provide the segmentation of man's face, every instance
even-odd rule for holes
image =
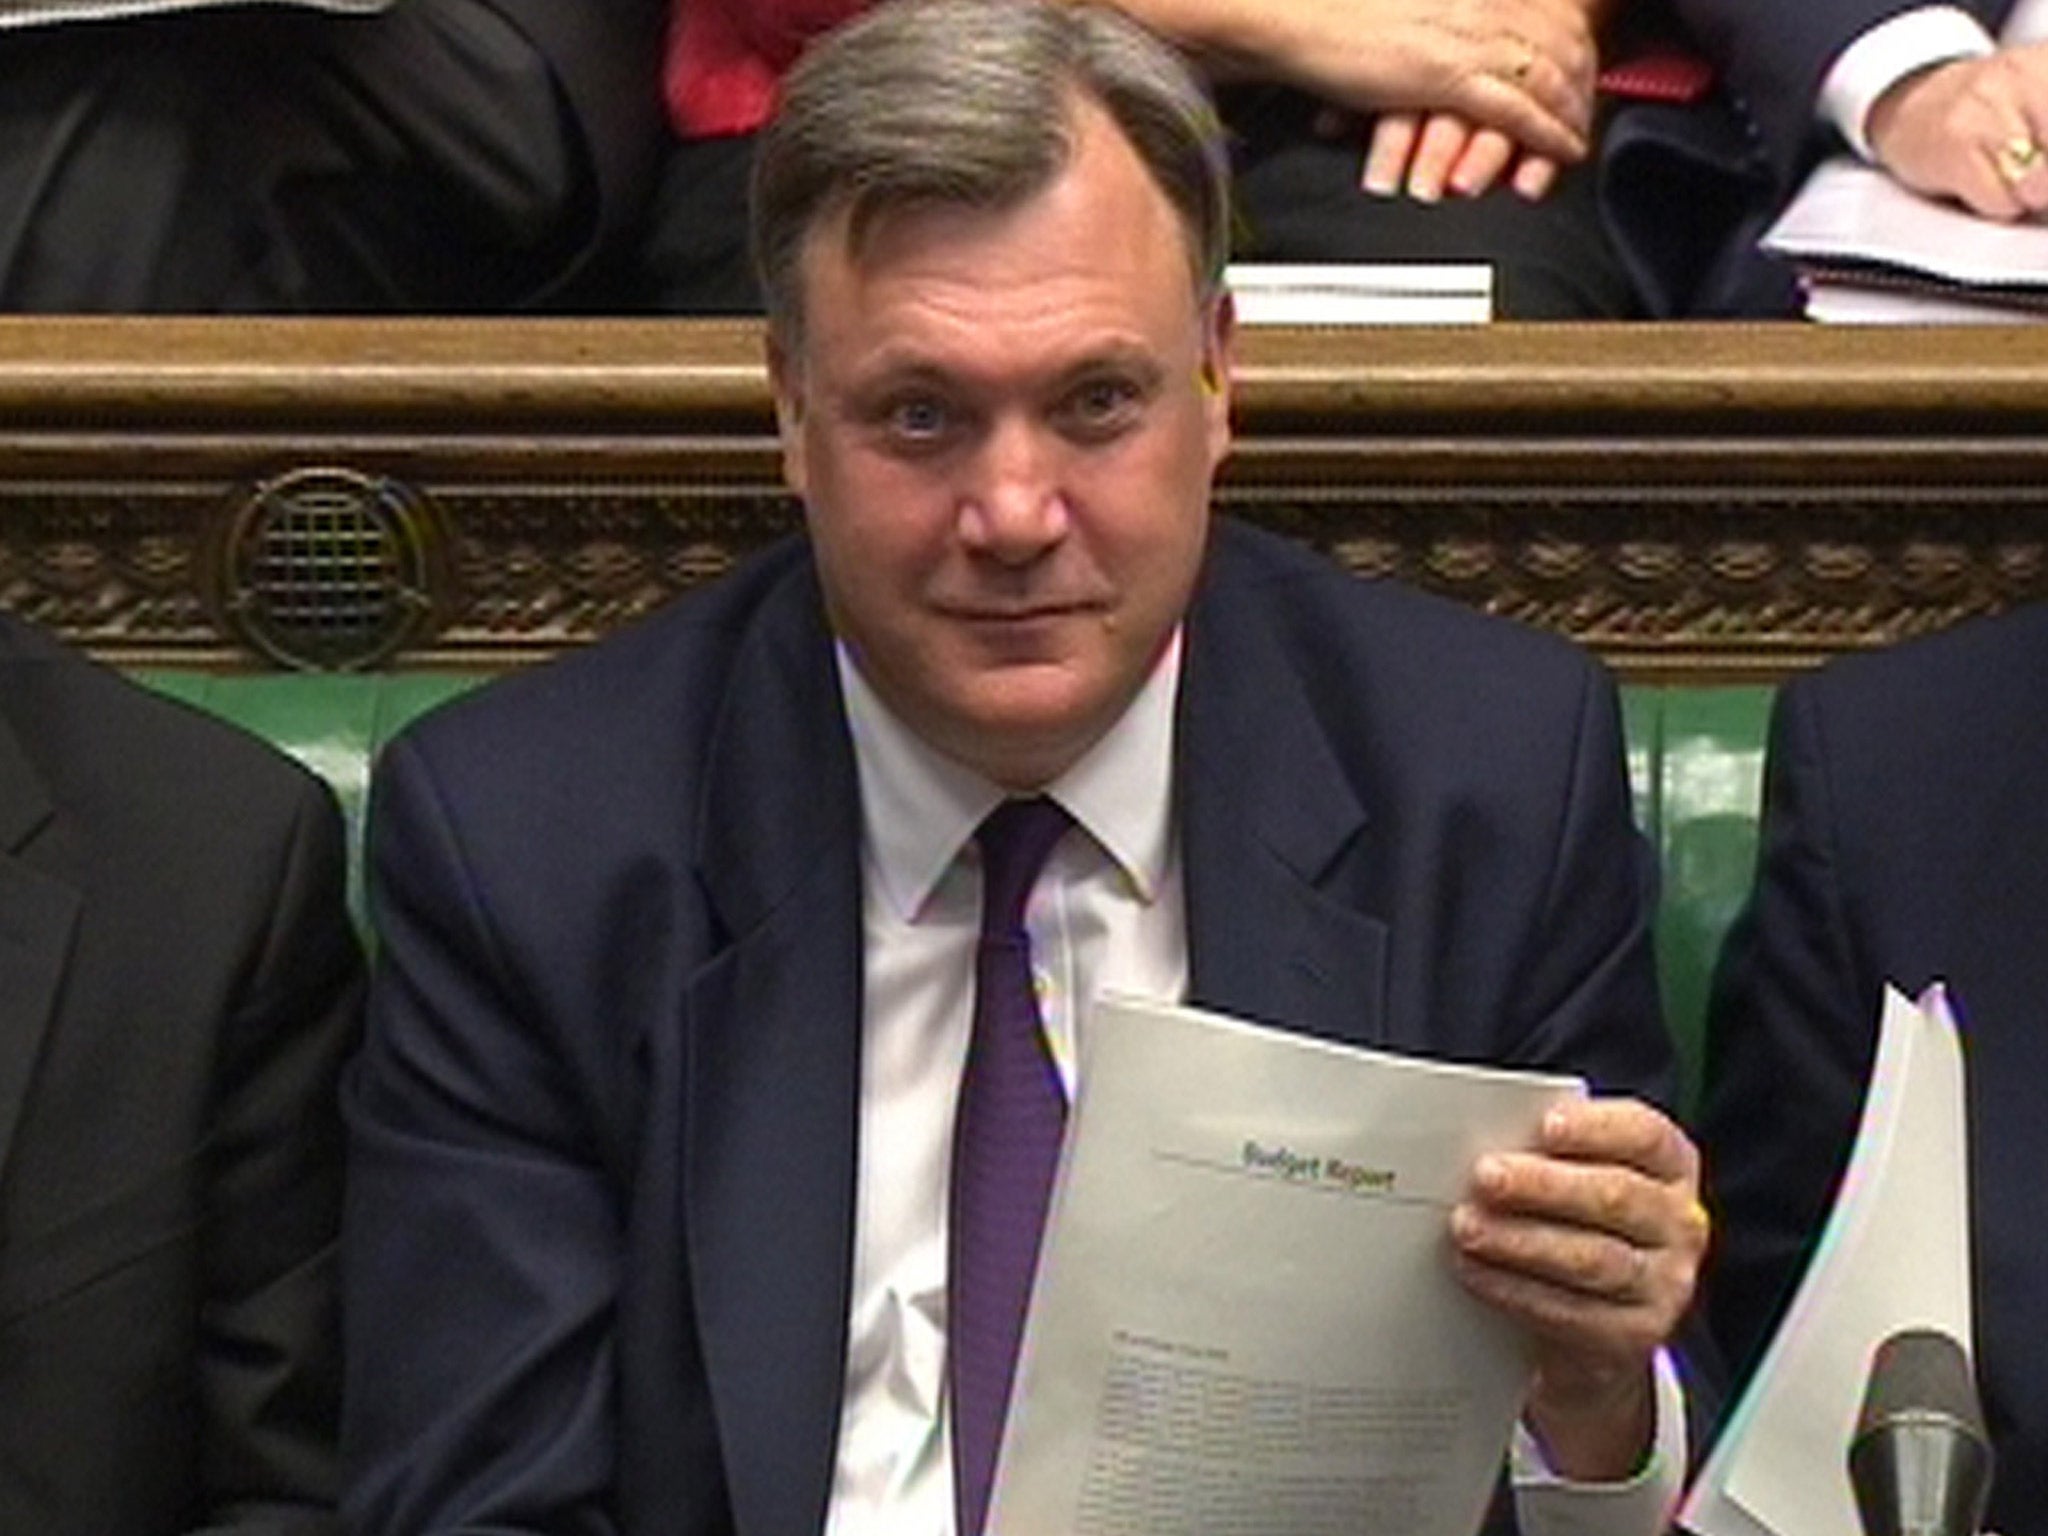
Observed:
[[[871,685],[928,742],[1009,788],[1035,788],[1059,774],[1111,725],[1145,679],[1188,603],[1206,541],[1210,480],[1228,445],[1229,303],[1198,304],[1181,222],[1111,118],[1079,104],[1073,162],[1046,191],[1008,212],[937,208],[885,215],[850,249],[844,217],[824,221],[803,252],[804,338],[797,353],[770,356],[788,481],[804,501],[832,623]]]

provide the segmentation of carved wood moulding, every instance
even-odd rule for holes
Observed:
[[[757,338],[746,326],[526,323],[14,322],[0,334],[0,602],[115,660],[218,665],[505,665],[593,639],[718,573],[799,521],[780,483]],[[1836,651],[1886,643],[2048,594],[2048,351],[2027,333],[1845,335],[1816,328],[1497,327],[1452,333],[1274,333],[1249,337],[1238,389],[1238,448],[1218,493],[1222,509],[1301,538],[1363,576],[1398,578],[1581,639],[1630,676],[1772,676]]]

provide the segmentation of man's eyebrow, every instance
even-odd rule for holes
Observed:
[[[959,369],[920,353],[894,352],[885,348],[850,370],[845,383],[851,396],[866,397],[908,387],[923,386],[970,394],[984,387],[985,382],[978,373]],[[1139,343],[1118,341],[1104,344],[1054,365],[1040,378],[1026,382],[1028,387],[1042,393],[1057,393],[1089,379],[1112,373],[1128,374],[1149,385],[1166,374],[1166,364],[1152,348]]]
[[[1080,357],[1060,370],[1055,377],[1066,382],[1075,382],[1106,373],[1123,373],[1134,374],[1147,381],[1164,376],[1166,370],[1164,362],[1153,349],[1133,345],[1113,344]]]
[[[912,354],[893,354],[885,352],[860,364],[849,373],[848,384],[853,393],[862,394],[910,385],[925,385],[956,388],[968,382],[961,374],[926,357]]]

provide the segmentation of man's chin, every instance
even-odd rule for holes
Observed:
[[[958,699],[947,712],[945,749],[1006,787],[1035,787],[1058,775],[1087,749],[1115,716],[1115,707],[1103,698],[1100,689],[1084,687],[1072,674],[1055,667],[1004,668],[1002,677],[985,679],[969,696]]]

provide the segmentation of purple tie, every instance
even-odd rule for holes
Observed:
[[[1028,895],[1053,847],[1072,822],[1056,802],[1040,797],[1006,801],[985,819],[975,836],[982,854],[984,891],[972,1030],[956,1113],[951,1192],[948,1315],[958,1536],[981,1536],[1065,1113],[1065,1095],[1043,1036],[1023,918]]]

